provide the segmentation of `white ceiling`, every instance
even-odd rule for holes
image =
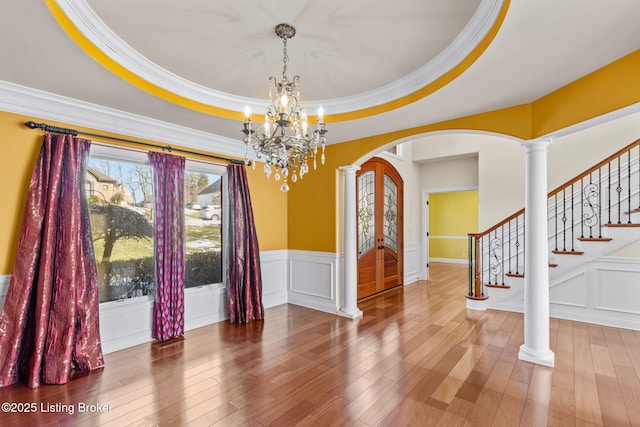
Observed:
[[[493,22],[503,0],[397,0],[393,2],[365,0],[285,0],[270,2],[254,0],[127,0],[57,0],[58,5],[77,11],[80,18],[89,20],[75,25],[104,31],[99,36],[105,53],[127,53],[128,68],[184,97],[239,112],[246,103],[258,112],[267,96],[267,78],[282,72],[282,42],[272,31],[279,22],[293,23],[298,32],[289,42],[288,77],[298,74],[302,80],[302,101],[311,107],[323,104],[327,115],[378,105],[421,88],[459,62],[480,41]],[[328,124],[330,144],[530,102],[640,48],[639,0],[512,0],[497,36],[474,64],[450,84],[411,104],[373,116]],[[122,79],[91,58],[58,24],[45,2],[35,0],[4,1],[0,15],[0,80],[239,140],[239,121],[202,113],[155,96]]]

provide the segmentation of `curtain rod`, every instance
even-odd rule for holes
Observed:
[[[164,146],[155,144],[137,141],[105,135],[83,132],[73,129],[54,126],[44,123],[36,123],[32,121],[28,121],[23,124],[31,129],[41,129],[46,132],[69,135],[75,136],[82,135],[104,139],[130,143],[149,147],[158,148],[171,152],[173,151],[188,154],[224,161],[234,164],[244,164],[244,160],[240,160],[223,157],[210,154],[205,154],[173,147],[169,145]]]

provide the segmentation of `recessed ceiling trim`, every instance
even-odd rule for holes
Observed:
[[[64,30],[89,54],[115,74],[135,85],[159,97],[191,109],[226,118],[238,119],[247,105],[256,112],[267,108],[269,101],[238,96],[209,88],[183,78],[151,61],[130,46],[105,24],[85,0],[46,0],[52,13]],[[348,97],[305,102],[305,107],[311,111],[322,105],[333,122],[363,117],[394,109],[426,96],[446,84],[435,85],[429,90],[424,89],[458,66],[478,47],[491,31],[497,32],[495,25],[509,4],[509,0],[481,0],[479,7],[469,22],[452,43],[433,59],[411,74],[376,89]],[[114,62],[108,65],[106,58]],[[79,40],[80,33],[85,40]],[[470,60],[467,66],[474,62]]]
[[[451,44],[430,61],[415,71],[404,77],[374,90],[351,96],[335,99],[307,102],[311,108],[322,106],[333,114],[338,114],[370,108],[376,106],[408,96],[420,90],[451,70],[463,61],[482,42],[494,25],[499,16],[505,0],[482,0],[477,10],[465,27],[451,43]]]

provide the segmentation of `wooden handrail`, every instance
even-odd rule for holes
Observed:
[[[548,194],[548,198],[550,198],[564,189],[592,173],[610,162],[616,158],[638,146],[640,146],[640,138],[595,165],[590,168],[586,171],[570,180],[553,190]],[[524,213],[525,209],[523,208],[485,231],[480,233],[469,233],[468,236],[478,237],[483,236],[493,231]]]
[[[485,235],[495,230],[501,226],[509,222],[517,217],[521,215],[525,212],[524,208],[511,215],[497,224],[488,229],[483,232],[479,233],[470,233],[467,235],[472,236],[476,236],[480,237]]]
[[[589,175],[598,169],[609,163],[616,158],[627,152],[631,150],[640,144],[640,138],[634,142],[623,148],[618,151],[597,164],[588,169],[588,170],[568,181],[562,185],[550,192],[548,196],[549,198],[588,175]]]

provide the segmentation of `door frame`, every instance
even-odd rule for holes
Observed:
[[[419,280],[429,280],[429,235],[428,237],[429,229],[429,196],[431,192],[424,190],[422,192],[422,219],[421,242],[422,247],[421,256],[421,265],[418,276]]]
[[[459,192],[468,191],[479,191],[479,186],[466,186],[464,187],[455,187],[451,188],[422,190],[422,225],[421,240],[422,244],[421,259],[421,267],[419,276],[420,280],[429,280],[429,275],[428,269],[429,261],[429,207],[428,203],[430,194],[439,193]]]

